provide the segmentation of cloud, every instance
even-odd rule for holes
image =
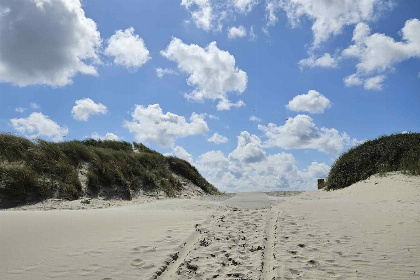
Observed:
[[[253,7],[259,3],[259,0],[233,0],[234,6],[240,13],[242,13],[246,14],[250,12],[253,8]]]
[[[386,77],[382,75],[378,75],[380,76],[376,76],[366,79],[364,84],[364,88],[367,90],[375,90],[379,91],[382,90],[383,86],[382,84],[384,81]]]
[[[191,163],[191,164],[193,163],[193,159],[191,154],[186,151],[182,146],[175,146],[173,149],[173,155],[178,158],[185,160]]]
[[[108,110],[106,106],[100,103],[96,103],[92,100],[89,98],[83,98],[85,99],[76,100],[71,112],[74,119],[80,121],[87,121],[91,115],[103,115],[108,113]]]
[[[254,26],[251,26],[249,34],[249,40],[252,41],[256,41],[257,39],[257,35],[256,35],[254,30]]]
[[[320,93],[314,90],[309,90],[307,94],[298,95],[293,98],[286,106],[286,108],[292,111],[299,112],[319,113],[323,113],[325,109],[331,107],[331,103],[330,100]]]
[[[91,75],[98,75],[94,65],[100,61],[97,53],[101,45],[101,38],[95,22],[91,19],[87,18],[78,0],[49,0],[27,1],[1,0],[0,7],[1,14],[0,19],[0,82],[11,83],[22,87],[37,84],[43,84],[55,87],[60,87],[71,83],[74,76],[79,73]]]
[[[262,143],[258,136],[249,134],[247,131],[242,131],[238,137],[238,144],[236,149],[229,154],[229,160],[238,161],[242,161],[246,163],[250,163],[262,161],[267,157],[262,147]]]
[[[213,9],[211,5],[210,0],[182,0],[181,5],[183,6],[190,12],[192,20],[193,20],[197,27],[205,30],[208,31],[213,27],[213,19],[214,21]]]
[[[173,38],[165,50],[161,51],[162,56],[177,63],[179,70],[190,75],[187,80],[188,84],[195,87],[193,91],[186,95],[187,98],[202,102],[206,99],[216,100],[219,99],[221,104],[218,110],[227,110],[234,106],[239,107],[244,105],[242,104],[229,105],[227,94],[233,92],[240,94],[244,92],[247,86],[247,74],[235,65],[235,58],[229,52],[218,49],[216,42],[212,42],[204,49],[197,45],[193,44],[189,45],[185,44],[178,38]]]
[[[280,7],[281,2],[277,0],[266,1],[266,14],[267,26],[274,26],[275,24],[278,20],[278,18],[276,14],[277,11]]]
[[[293,155],[286,153],[279,153],[266,156],[261,147],[261,141],[255,135],[251,136],[248,132],[244,131],[238,138],[238,147],[226,157],[224,153],[219,150],[204,153],[193,163],[203,176],[222,191],[234,192],[243,191],[268,191],[291,190],[303,190],[316,189],[317,178],[325,178],[331,168],[324,163],[312,162],[306,170],[299,170],[296,165]],[[240,156],[238,149],[248,149],[245,155],[256,155],[260,154],[259,157]],[[251,143],[257,145],[252,148],[244,148]],[[241,158],[236,158],[237,154]]]
[[[236,101],[238,102],[233,103],[226,99],[222,98],[218,103],[216,107],[217,110],[220,111],[229,110],[233,107],[234,108],[238,108],[246,106],[244,102],[242,100]]]
[[[359,77],[358,78],[357,74],[353,74],[344,78],[344,82],[346,87],[358,86],[362,84],[363,84],[363,80]]]
[[[259,2],[259,0],[188,0],[182,0],[181,5],[190,13],[191,19],[197,27],[206,31],[210,31],[212,30],[218,32],[223,29],[223,22],[230,19],[235,19],[237,13],[247,15]],[[189,20],[185,22],[189,22]]]
[[[30,103],[30,107],[33,109],[39,110],[40,108],[40,106],[36,103]]]
[[[249,118],[250,121],[261,122],[262,120],[262,119],[257,117],[253,115],[252,114]]]
[[[314,38],[313,43],[313,47],[318,47],[321,43],[326,41],[331,36],[341,34],[343,27],[360,23],[361,22],[373,20],[375,16],[383,9],[388,1],[382,0],[374,0],[370,1],[362,0],[348,0],[342,1],[320,0],[269,0],[266,5],[267,17],[267,26],[274,25],[277,20],[276,11],[280,9],[284,10],[293,28],[298,26],[302,18],[307,18],[313,22],[312,26],[312,30]]]
[[[394,70],[394,65],[411,58],[420,58],[420,21],[417,19],[411,19],[406,21],[405,26],[401,29],[402,41],[396,41],[392,38],[383,34],[376,33],[371,35],[371,31],[368,25],[364,23],[360,23],[355,27],[352,40],[354,44],[350,46],[341,53],[345,57],[355,58],[359,61],[356,66],[357,72],[345,78],[345,82],[346,86],[361,85],[366,78],[364,85],[365,89],[382,90],[382,83],[385,79],[385,75],[377,75],[390,70]],[[370,76],[376,75],[374,78]]]
[[[91,138],[99,140],[105,140],[118,141],[119,139],[119,137],[113,133],[106,133],[106,135],[104,136],[100,136],[97,132],[93,132],[91,135]]]
[[[164,69],[160,68],[156,68],[156,74],[159,78],[163,78],[163,76],[168,75],[178,75],[178,72],[177,72],[172,69],[166,68]]]
[[[15,107],[15,112],[21,113],[25,113],[23,112],[27,109],[26,108],[18,107],[16,109]]]
[[[349,145],[352,140],[348,136],[345,132],[340,134],[335,128],[329,129],[324,127],[320,128],[316,127],[312,120],[313,119],[306,115],[298,115],[293,118],[288,118],[283,126],[278,126],[274,123],[270,123],[266,126],[262,125],[258,125],[258,129],[264,132],[264,134],[267,139],[264,144],[265,147],[280,147],[287,150],[292,149],[315,149],[330,154],[336,154],[342,151],[345,145]]]
[[[245,27],[241,25],[242,26],[235,27],[231,27],[228,31],[228,37],[229,39],[242,38],[246,36],[247,32]]]
[[[211,114],[207,116],[211,119],[218,120],[219,120],[219,116],[213,115]]]
[[[333,57],[328,53],[326,53],[322,56],[317,58],[313,55],[305,59],[300,60],[298,65],[302,68],[307,67],[311,68],[315,67],[328,68],[336,68],[338,65],[338,58]]]
[[[117,30],[108,40],[108,45],[104,52],[105,55],[112,57],[114,57],[114,63],[125,67],[130,70],[135,71],[149,60],[151,59],[149,52],[144,43],[143,39],[139,37],[139,35],[134,34],[135,28],[131,27],[125,30]]]
[[[177,139],[193,135],[203,134],[209,130],[206,122],[202,116],[192,112],[189,123],[184,117],[168,112],[164,114],[159,104],[154,104],[146,107],[139,105],[135,105],[135,109],[132,113],[132,121],[125,121],[124,125],[134,136],[137,141],[147,141],[152,140],[162,147],[172,147]]]
[[[14,129],[29,138],[47,137],[52,139],[54,141],[62,141],[64,137],[68,134],[68,129],[64,126],[60,126],[55,122],[48,117],[39,112],[34,112],[26,118],[19,118],[9,119]]]
[[[221,135],[217,132],[215,133],[206,141],[211,142],[217,144],[226,143],[228,140],[228,138],[222,135]]]

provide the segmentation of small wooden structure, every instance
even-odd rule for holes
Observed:
[[[318,179],[318,189],[323,189],[325,186],[325,180],[323,179]]]

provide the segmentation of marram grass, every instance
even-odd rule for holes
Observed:
[[[388,136],[383,136],[374,140],[367,141],[351,149],[342,155],[336,160],[329,173],[327,180],[327,190],[341,189],[349,186],[359,181],[364,180],[377,173],[382,174],[393,171],[400,171],[415,175],[420,175],[420,133],[407,133],[405,134],[395,134]]]
[[[169,196],[176,196],[182,188],[181,183],[173,174],[177,174],[191,181],[208,194],[219,194],[218,190],[204,179],[194,167],[186,161],[173,157],[166,157],[159,153],[148,148],[140,143],[130,143],[122,141],[105,141],[90,139],[82,141],[69,141],[56,143],[39,140],[33,141],[5,133],[0,133],[0,207],[8,207],[26,203],[40,201],[50,198],[59,198],[71,200],[84,196],[94,197],[100,195],[125,199],[130,199],[141,190],[146,192],[163,191]],[[82,166],[86,166],[87,188],[83,190],[78,173]]]

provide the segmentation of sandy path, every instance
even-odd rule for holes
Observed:
[[[270,210],[272,200],[277,200],[262,193],[242,193],[220,204],[227,208],[218,211],[204,224],[197,226],[196,232],[176,260],[166,266],[161,275],[156,275],[155,279],[243,279],[270,279],[263,275],[271,273],[271,268],[267,272],[266,265],[273,266],[272,258],[274,246],[274,227],[276,213]]]

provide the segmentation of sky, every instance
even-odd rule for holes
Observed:
[[[124,0],[1,0],[0,5],[0,131],[35,139],[58,141],[90,138],[141,142],[163,154],[180,157],[195,165],[202,175],[222,191],[231,192],[250,191],[315,190],[317,178],[324,178],[339,155],[364,141],[385,135],[420,131],[420,66],[420,1],[414,0],[189,0]]]

